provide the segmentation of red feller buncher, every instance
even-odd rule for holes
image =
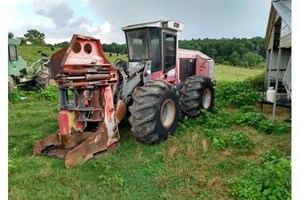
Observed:
[[[117,60],[114,65],[110,64],[105,57],[99,40],[91,37],[74,35],[68,47],[61,50],[54,54],[49,62],[51,77],[57,79],[60,101],[60,111],[58,115],[59,127],[59,132],[36,143],[34,147],[34,156],[43,154],[64,158],[66,168],[71,168],[74,164],[87,161],[97,153],[113,149],[119,146],[120,138],[118,125],[129,109],[130,114],[129,121],[132,127],[132,133],[137,139],[148,144],[159,143],[175,133],[181,114],[190,117],[198,117],[203,109],[211,112],[214,102],[214,83],[213,79],[214,69],[214,60],[198,51],[178,49],[178,32],[183,29],[183,24],[177,21],[170,20],[131,25],[122,28],[126,36],[128,51],[128,63],[122,60]]]

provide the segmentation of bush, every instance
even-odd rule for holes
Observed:
[[[260,95],[260,93],[255,90],[254,89],[250,82],[224,82],[222,83],[216,87],[216,99],[221,102],[228,105],[236,107],[246,106],[253,105]]]
[[[217,128],[229,128],[233,123],[233,121],[230,113],[227,112],[222,110],[223,109],[219,109],[213,113],[209,112],[205,110],[201,110],[201,116],[196,119],[197,122],[206,128],[216,129]]]
[[[240,199],[291,199],[291,172],[290,157],[279,157],[270,152],[267,152],[261,156],[261,163],[257,164],[253,164],[247,174],[243,177],[236,179],[233,183],[233,190],[232,195]]]
[[[250,138],[248,134],[243,132],[232,132],[230,137],[229,142],[232,145],[233,149],[233,153],[241,154],[245,154],[249,153],[252,148],[254,145]]]
[[[261,92],[265,90],[264,86],[265,76],[265,70],[264,72],[257,76],[255,77],[249,78],[245,81],[248,82],[250,84],[255,91],[261,91]]]
[[[248,126],[253,128],[261,132],[268,134],[274,133],[277,134],[286,133],[290,133],[291,129],[291,124],[287,122],[276,122],[278,121],[273,122],[269,120],[267,120],[263,113],[259,112],[252,106],[242,106],[237,114],[234,118],[235,123],[238,125]]]
[[[265,118],[263,114],[264,113],[256,112],[248,112],[244,113],[240,112],[235,116],[235,120],[236,124],[241,125],[253,127],[253,128],[258,129],[261,123]]]

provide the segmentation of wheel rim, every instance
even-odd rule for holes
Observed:
[[[203,107],[206,111],[210,106],[211,104],[211,99],[212,99],[211,97],[212,93],[211,95],[211,90],[208,88],[206,88],[203,93],[202,99]]]
[[[160,116],[161,124],[162,124],[164,128],[170,128],[173,124],[175,117],[176,109],[175,104],[171,99],[167,99],[163,104],[161,108]]]

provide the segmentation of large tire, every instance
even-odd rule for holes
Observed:
[[[142,87],[138,87],[132,96],[133,102],[129,109],[131,116],[129,117],[129,121],[132,127],[132,130],[135,137],[147,144],[151,144],[160,142],[167,139],[169,135],[173,135],[175,133],[180,115],[179,95],[176,89],[170,84],[160,80],[151,80]]]
[[[214,103],[214,90],[213,85],[210,79],[205,77],[199,76],[192,76],[187,78],[181,90],[180,91],[180,99],[181,109],[184,115],[188,117],[193,117],[191,118],[198,117],[201,113],[201,109],[207,110],[208,111],[212,111]]]
[[[44,68],[37,73],[36,83],[36,87],[43,89],[47,87],[48,86],[50,81],[50,77],[49,68],[47,67],[42,67]]]
[[[16,89],[16,85],[13,79],[14,78],[8,77],[8,94],[9,94],[14,90]]]

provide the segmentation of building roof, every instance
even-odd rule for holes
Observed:
[[[273,0],[271,3],[271,7],[269,17],[266,33],[265,38],[265,45],[268,46],[270,39],[272,31],[272,29],[276,20],[276,13],[278,14],[288,27],[291,31],[291,0]]]

